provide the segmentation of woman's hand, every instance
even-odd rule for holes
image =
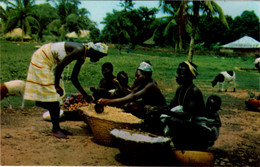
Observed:
[[[57,93],[61,96],[63,96],[64,92],[64,91],[60,86],[56,86],[58,87],[55,87]]]
[[[110,104],[110,101],[112,100],[108,99],[104,99],[102,98],[98,100],[98,104],[101,104],[106,105]]]
[[[91,103],[93,102],[93,97],[90,95],[84,95],[84,100],[85,98],[86,102]]]

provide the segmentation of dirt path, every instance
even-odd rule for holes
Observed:
[[[66,140],[61,140],[54,137],[50,134],[51,123],[47,122],[42,119],[43,109],[35,107],[28,107],[23,110],[17,109],[1,109],[1,165],[21,166],[39,166],[104,166],[119,166],[128,165],[128,163],[118,160],[118,156],[120,152],[117,148],[104,146],[99,144],[94,141],[93,136],[86,123],[79,121],[66,121],[61,123],[62,127],[75,134]],[[219,93],[223,101],[222,109],[220,113],[222,124],[220,135],[214,146],[208,149],[215,154],[215,160],[214,165],[221,166],[247,166],[260,166],[260,112],[246,111],[244,100],[247,95],[241,91],[235,93],[231,92],[224,94]],[[134,166],[139,164],[130,164]]]

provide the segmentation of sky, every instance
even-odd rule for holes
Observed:
[[[105,24],[100,24],[104,17],[106,17],[106,13],[112,13],[113,9],[120,10],[122,10],[122,7],[120,7],[120,1],[115,1],[117,0],[111,1],[102,1],[84,0],[83,2],[82,0],[80,7],[82,8],[86,8],[90,13],[89,18],[90,16],[90,19],[96,22],[99,29],[103,29],[104,25]],[[245,1],[239,0],[241,1],[225,0],[217,0],[216,2],[221,6],[225,14],[225,15],[229,15],[235,18],[236,16],[240,16],[243,12],[243,11],[247,10],[252,11],[253,9],[255,13],[260,19],[260,2],[259,0],[251,1]],[[134,7],[137,8],[141,6],[145,6],[149,8],[156,7],[158,8],[159,4],[159,1],[153,0],[147,1],[144,0],[140,1],[134,1],[135,4]],[[157,14],[157,18],[163,15],[163,13],[161,12]]]
[[[118,10],[122,10],[122,7],[120,7],[120,0],[112,0],[114,1],[108,0],[103,1],[99,0],[81,0],[81,4],[80,4],[79,8],[86,8],[90,13],[89,17],[91,20],[96,22],[99,29],[102,30],[104,26],[104,24],[99,23],[106,17],[106,13],[112,13],[113,9]],[[260,18],[260,1],[258,0],[251,1],[247,0],[241,0],[237,1],[231,0],[215,0],[222,8],[225,14],[225,15],[229,15],[233,17],[234,18],[241,15],[243,11],[247,10],[252,11],[252,9],[259,18]],[[159,0],[141,0],[137,1],[132,1],[136,4],[133,7],[138,8],[141,6],[145,6],[149,8],[155,7],[158,8],[159,4]],[[36,0],[37,4],[46,2],[44,1],[46,0]],[[163,15],[163,14],[164,13],[160,12],[155,16],[159,17]],[[0,5],[4,6],[2,2],[0,2]]]

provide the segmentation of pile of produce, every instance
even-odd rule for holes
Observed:
[[[96,113],[96,112],[93,105],[95,104],[90,104],[90,105],[82,107],[81,106],[81,110],[83,110],[85,114],[91,117],[95,117],[101,119],[109,120],[110,121],[130,123],[139,123],[143,120],[141,119],[140,119],[130,113],[127,113],[123,111],[124,110],[119,108],[108,106],[104,106],[104,111],[101,113]]]
[[[88,104],[83,97],[81,93],[74,93],[72,94],[66,95],[63,100],[63,105],[64,109],[69,111],[73,111],[78,109],[78,107],[83,106],[89,105]]]
[[[249,99],[245,101],[245,103],[248,109],[258,111],[260,111],[260,94],[258,97],[253,93],[249,91],[248,93],[250,97]]]

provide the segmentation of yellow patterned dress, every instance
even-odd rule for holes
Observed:
[[[57,42],[59,43],[55,43],[45,44],[34,53],[31,59],[27,76],[26,84],[25,88],[24,99],[27,100],[35,101],[48,102],[58,101],[62,99],[64,97],[59,95],[56,91],[55,86],[55,70],[58,63],[63,60],[66,56],[65,47],[65,43],[63,42]],[[64,84],[63,83],[61,79],[60,81],[60,85],[63,90],[64,90]],[[55,50],[51,45],[56,45],[54,46],[59,49]],[[65,95],[65,91],[64,91],[64,95]],[[58,50],[63,50],[61,51]]]

